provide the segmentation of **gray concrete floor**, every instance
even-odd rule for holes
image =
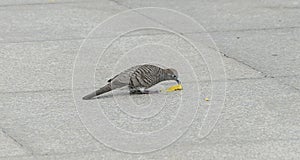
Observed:
[[[1,0],[0,5],[0,108],[0,159],[142,159],[279,159],[300,159],[300,153],[300,6],[300,0],[247,0],[243,1],[233,0],[221,0],[217,1],[201,0],[148,1],[128,0],[121,1],[109,0],[27,0]],[[112,75],[132,65],[151,62],[178,68],[185,89],[181,92],[131,96],[123,89],[116,91],[113,98],[108,94],[101,99],[85,102],[81,101],[80,97],[93,90],[91,81],[84,79],[95,71],[96,86],[101,86]],[[75,105],[80,105],[91,111],[102,108],[112,125],[130,132],[146,132],[158,130],[175,121],[178,97],[182,97],[181,107],[188,110],[199,99],[198,112],[187,112],[183,115],[194,117],[192,124],[187,126],[183,123],[174,124],[188,129],[173,143],[149,153],[126,153],[137,149],[134,142],[126,141],[109,145],[111,140],[108,135],[104,144],[97,135],[97,130],[120,139],[117,133],[104,130],[100,127],[87,124],[79,116],[81,107]],[[171,30],[177,27],[182,29],[181,35],[199,37],[196,43],[202,43],[206,53],[214,52],[212,44],[205,39],[204,35],[210,35],[217,45],[224,65],[220,64],[225,70],[227,76],[225,80],[219,74],[211,81],[210,72],[204,60],[185,42],[173,34],[152,29],[135,31],[116,40],[102,56],[96,65],[92,63],[96,58],[88,55],[99,53],[101,49],[106,49],[111,39],[121,33],[115,28],[136,25],[163,26]],[[155,7],[173,9],[190,16],[203,26],[206,30],[195,30],[186,26],[173,17],[163,22],[160,13],[151,13],[152,17],[137,11],[137,19],[96,31],[85,41],[90,31],[105,20],[123,11],[140,7]],[[221,89],[226,81],[226,96],[223,110],[218,106],[211,106],[203,99],[212,95],[210,88],[212,83],[221,84],[217,89]],[[152,119],[141,120],[133,118],[121,112],[117,105],[129,112],[137,110],[126,105],[132,102],[141,107],[135,114],[156,113],[160,105],[164,101],[164,109]],[[162,47],[149,46],[139,49],[131,50],[134,46],[155,43],[173,46],[180,51],[183,57],[174,54],[174,50]],[[76,64],[80,69],[76,71],[80,76],[74,78],[80,81],[72,85],[74,64],[79,53],[84,54],[82,62]],[[219,121],[214,125],[203,120],[208,111],[213,118],[212,122]],[[207,136],[201,136],[203,123],[208,123]],[[157,136],[160,143],[174,134]],[[173,84],[168,82],[156,86],[157,89],[165,88]],[[94,110],[90,106],[96,102],[99,107]],[[151,102],[154,107],[142,108]],[[130,51],[130,55],[122,56],[121,53]],[[139,141],[150,146],[151,141]],[[193,89],[200,84],[198,92]],[[185,129],[174,127],[180,132]],[[119,146],[128,146],[120,150]]]

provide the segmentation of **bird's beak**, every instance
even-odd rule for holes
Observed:
[[[177,78],[176,82],[179,84],[181,84],[181,83]]]

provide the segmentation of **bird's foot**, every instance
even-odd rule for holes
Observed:
[[[146,94],[159,93],[159,91],[155,91],[143,90],[130,90],[130,94]]]
[[[130,89],[130,94],[142,94],[142,92],[138,89]]]

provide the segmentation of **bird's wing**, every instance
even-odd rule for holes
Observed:
[[[118,87],[122,87],[127,85],[129,84],[131,75],[134,73],[137,68],[139,68],[139,66],[135,66],[133,67],[132,67],[126,70],[115,76],[109,80],[107,81],[110,82],[114,87],[115,85],[118,89]]]
[[[134,71],[130,78],[130,86],[133,87],[143,87],[148,88],[158,83],[160,79],[160,74],[162,74],[162,69],[159,67],[152,65],[142,65]]]

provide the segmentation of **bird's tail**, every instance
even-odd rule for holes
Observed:
[[[87,95],[83,97],[84,100],[88,100],[94,97],[110,91],[112,90],[111,86],[112,85],[108,84],[103,87]]]

